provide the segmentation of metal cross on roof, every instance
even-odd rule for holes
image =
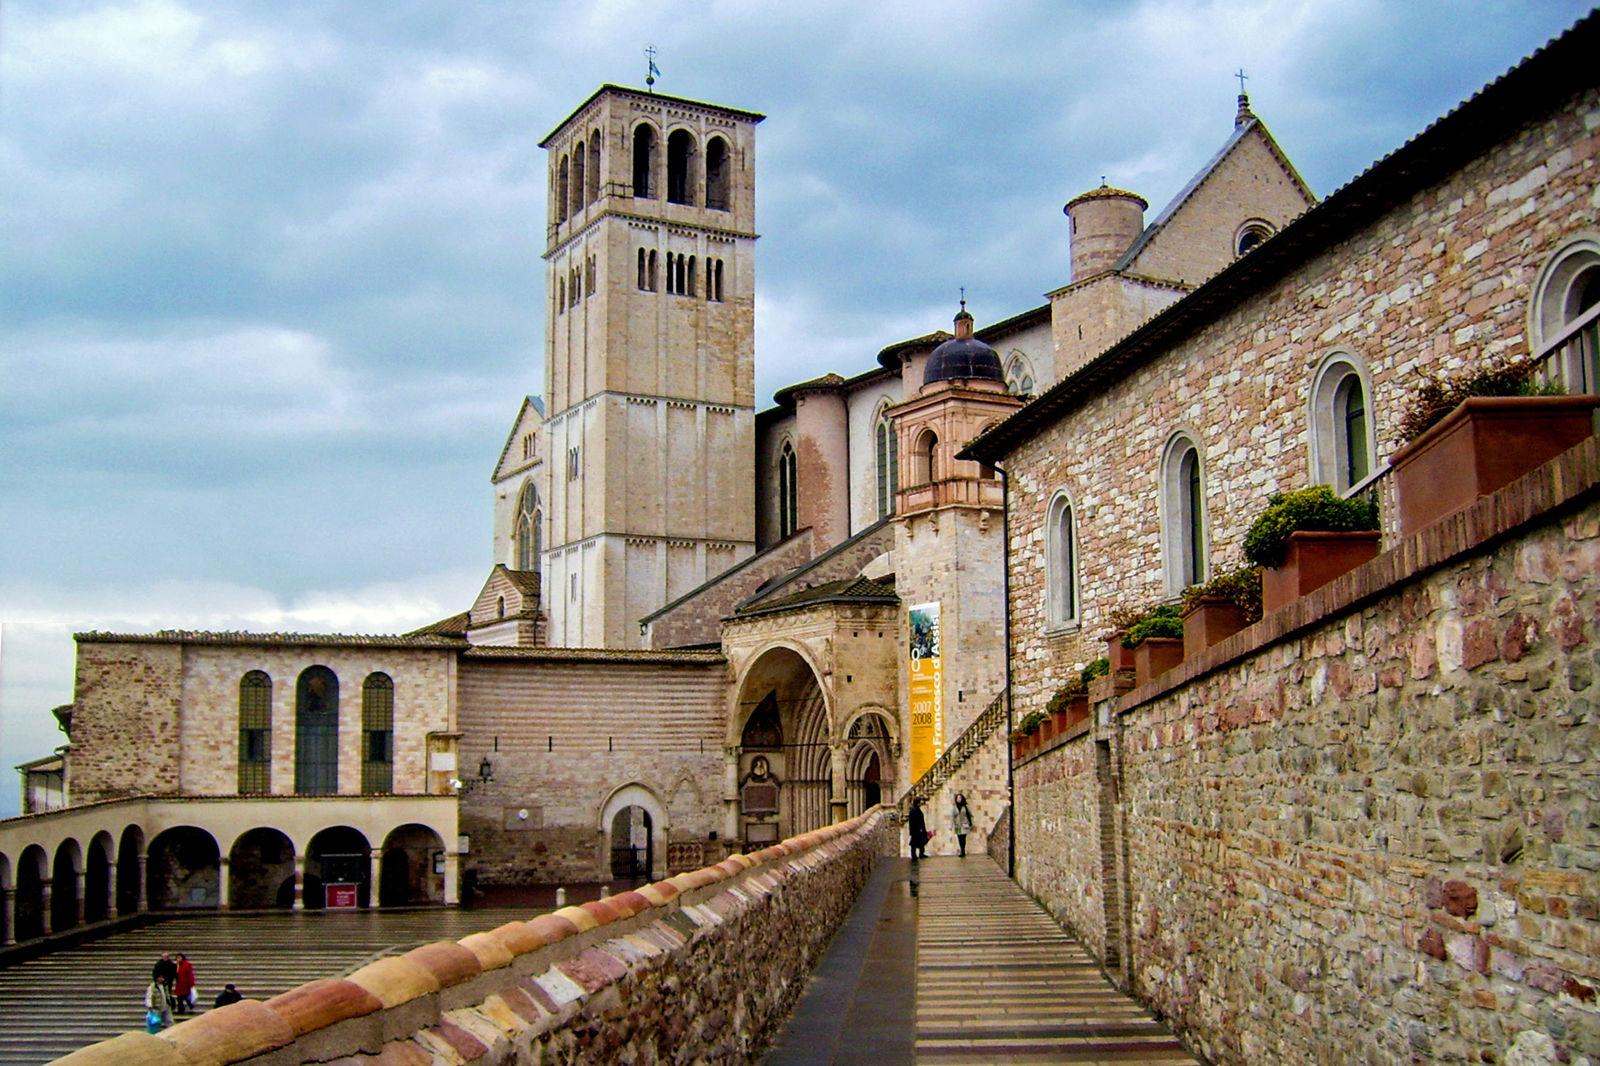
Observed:
[[[658,49],[651,43],[644,50],[647,60],[647,76],[645,80],[648,89],[653,92],[653,86],[657,78],[661,73],[655,61]]]
[[[1241,96],[1245,94],[1245,82],[1247,78],[1247,74],[1241,67],[1234,76],[1238,78],[1240,82],[1240,94]]]

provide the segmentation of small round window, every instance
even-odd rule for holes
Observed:
[[[1242,256],[1256,247],[1273,235],[1274,231],[1270,225],[1260,220],[1252,220],[1244,225],[1240,230],[1236,238],[1236,255]]]

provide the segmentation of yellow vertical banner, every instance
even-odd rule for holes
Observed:
[[[945,743],[942,698],[940,604],[934,602],[909,607],[910,635],[910,777],[913,782],[919,779],[943,752]]]

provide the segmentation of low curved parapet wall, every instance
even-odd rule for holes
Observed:
[[[135,1031],[85,1048],[57,1061],[75,1066],[214,1066],[245,1061],[262,1065],[333,1061],[401,1066],[448,1064],[751,1061],[770,1042],[808,973],[858,896],[895,829],[891,811],[877,807],[861,816],[632,891],[377,960],[346,977],[313,981],[264,1002],[248,1000],[212,1011],[155,1035]]]

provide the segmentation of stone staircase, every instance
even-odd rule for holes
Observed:
[[[908,815],[914,799],[928,800],[944,785],[996,730],[1007,725],[1009,716],[1005,690],[1002,690],[957,739],[951,743],[934,763],[899,799],[898,806],[902,820]]]

